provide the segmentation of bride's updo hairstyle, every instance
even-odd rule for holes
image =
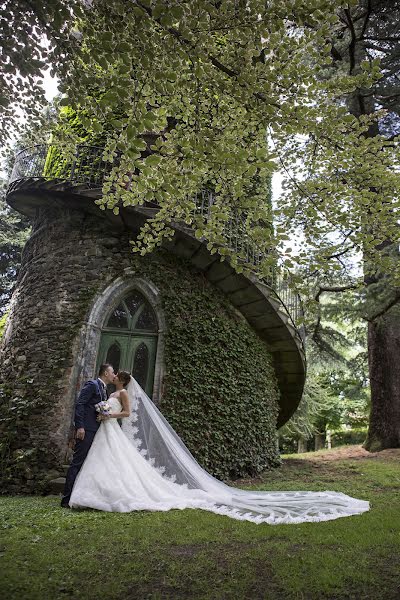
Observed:
[[[127,387],[130,381],[131,377],[130,373],[126,371],[121,371],[123,370],[119,371],[118,370],[117,376],[119,380],[123,383],[125,389]]]

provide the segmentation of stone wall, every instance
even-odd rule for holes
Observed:
[[[125,277],[128,269],[131,277],[149,281],[159,289],[166,320],[165,361],[161,409],[201,464],[218,477],[239,476],[256,472],[278,463],[275,434],[278,392],[270,355],[248,324],[231,306],[221,292],[213,288],[203,276],[183,261],[161,250],[143,258],[131,253],[129,232],[111,232],[106,220],[80,211],[50,207],[38,211],[32,234],[23,252],[21,267],[2,344],[0,367],[0,438],[2,491],[44,493],[48,481],[58,475],[65,460],[74,399],[82,380],[82,374],[89,376],[81,362],[85,325],[96,298],[116,279]]]

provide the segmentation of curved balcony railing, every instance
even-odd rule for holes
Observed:
[[[104,148],[95,146],[79,145],[74,153],[66,153],[57,145],[37,145],[22,149],[17,154],[10,178],[9,185],[16,181],[30,178],[68,182],[73,185],[84,186],[88,189],[102,188],[105,179],[115,164],[103,160]],[[273,293],[299,334],[304,345],[303,306],[299,295],[293,288],[290,275],[280,267],[272,269],[270,275],[259,279],[272,289]],[[244,216],[238,213],[228,222],[224,233],[227,240],[227,247],[239,255],[244,263],[256,267],[262,260],[264,256],[249,239],[245,229]],[[209,219],[215,198],[212,190],[203,190],[195,196],[195,214],[203,216],[205,223]]]

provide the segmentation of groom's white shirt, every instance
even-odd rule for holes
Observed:
[[[107,399],[107,389],[105,384],[101,378],[97,378],[97,381],[101,383],[103,387],[104,395],[105,399]]]

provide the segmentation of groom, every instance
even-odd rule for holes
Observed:
[[[102,364],[99,370],[99,377],[86,382],[79,395],[75,405],[74,423],[76,430],[76,441],[72,461],[67,472],[63,496],[61,502],[62,508],[69,508],[69,502],[75,480],[80,470],[92,444],[95,435],[100,425],[95,407],[97,403],[108,398],[107,384],[112,383],[115,377],[113,367],[109,364]]]

